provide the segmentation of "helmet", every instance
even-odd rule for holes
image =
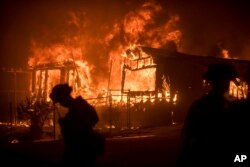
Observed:
[[[236,70],[232,65],[225,63],[217,63],[215,64],[210,64],[206,73],[203,74],[203,78],[206,80],[213,82],[215,82],[219,80],[234,80],[238,75],[237,71]]]
[[[52,92],[51,90],[50,97],[51,99],[54,103],[59,102],[64,98],[70,96],[70,94],[72,91],[72,87],[70,87],[67,83],[65,84],[59,84],[53,87]]]

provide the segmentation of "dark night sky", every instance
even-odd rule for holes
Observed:
[[[1,0],[0,5],[0,19],[1,23],[0,32],[0,44],[1,66],[7,66],[22,67],[26,65],[30,47],[30,42],[33,38],[45,40],[44,35],[46,28],[56,32],[59,30],[55,27],[63,27],[65,17],[65,13],[79,9],[86,10],[92,20],[96,23],[91,33],[98,33],[99,24],[108,24],[115,20],[121,19],[128,11],[133,10],[144,1],[124,0],[119,1],[111,0],[93,0],[89,1],[73,0],[69,1],[63,0],[56,0],[52,1],[48,0],[35,1],[29,0]],[[219,40],[224,42],[231,55],[246,59],[250,59],[250,25],[249,12],[250,6],[244,1],[197,1],[191,0],[187,1],[173,0],[160,0],[158,1],[166,12],[172,14],[178,14],[180,17],[179,27],[183,34],[181,45],[181,51],[192,54],[204,55],[208,52],[209,48]],[[61,39],[51,37],[50,42],[56,42]]]
[[[183,43],[185,43],[184,49],[188,52],[193,52],[196,54],[205,54],[204,52],[212,45],[217,41],[223,41],[230,52],[232,56],[246,58],[250,59],[250,31],[250,21],[249,4],[245,4],[247,2],[235,1],[194,1],[191,3],[181,3],[173,7],[179,14],[181,18],[180,24],[183,31]]]

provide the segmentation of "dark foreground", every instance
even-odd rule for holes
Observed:
[[[181,125],[174,125],[170,126],[165,126],[161,127],[144,129],[140,134],[136,134],[124,136],[115,136],[107,138],[105,155],[98,157],[96,164],[97,167],[102,167],[106,166],[111,167],[128,167],[137,166],[139,167],[154,166],[158,167],[163,166],[174,167],[179,150],[180,146],[180,133]],[[30,143],[24,143],[10,144],[1,149],[1,164],[5,164],[8,166],[20,165],[23,166],[44,166],[42,167],[51,166],[57,166],[63,149],[63,145],[62,141],[58,140],[52,141],[42,141]]]

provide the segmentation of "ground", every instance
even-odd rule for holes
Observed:
[[[117,133],[112,135],[107,136],[106,147],[104,155],[97,158],[96,167],[102,167],[106,166],[111,167],[123,167],[130,166],[128,167],[137,166],[143,167],[150,166],[156,166],[158,167],[163,166],[174,167],[179,150],[180,146],[180,133],[181,125],[172,125],[168,126],[164,126],[151,128],[141,129],[139,133],[128,133],[120,135]],[[42,167],[49,166],[55,166],[58,164],[63,148],[63,144],[61,140],[47,140],[45,141],[41,141],[22,143],[11,144],[4,146],[4,149],[2,149],[2,161],[9,165],[42,166]]]

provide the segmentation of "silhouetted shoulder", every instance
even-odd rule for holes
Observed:
[[[209,95],[205,95],[203,96],[192,103],[188,111],[187,119],[191,119],[190,117],[194,115],[197,115],[198,113],[198,116],[201,111],[203,113],[205,108],[206,110],[209,105],[210,107],[210,103],[213,101],[211,101],[211,97]]]
[[[74,106],[75,110],[80,111],[83,118],[84,121],[85,119],[85,122],[88,126],[93,127],[96,125],[99,120],[99,118],[95,109],[95,108],[84,99],[80,96],[79,95],[76,99],[75,97],[75,102]]]

